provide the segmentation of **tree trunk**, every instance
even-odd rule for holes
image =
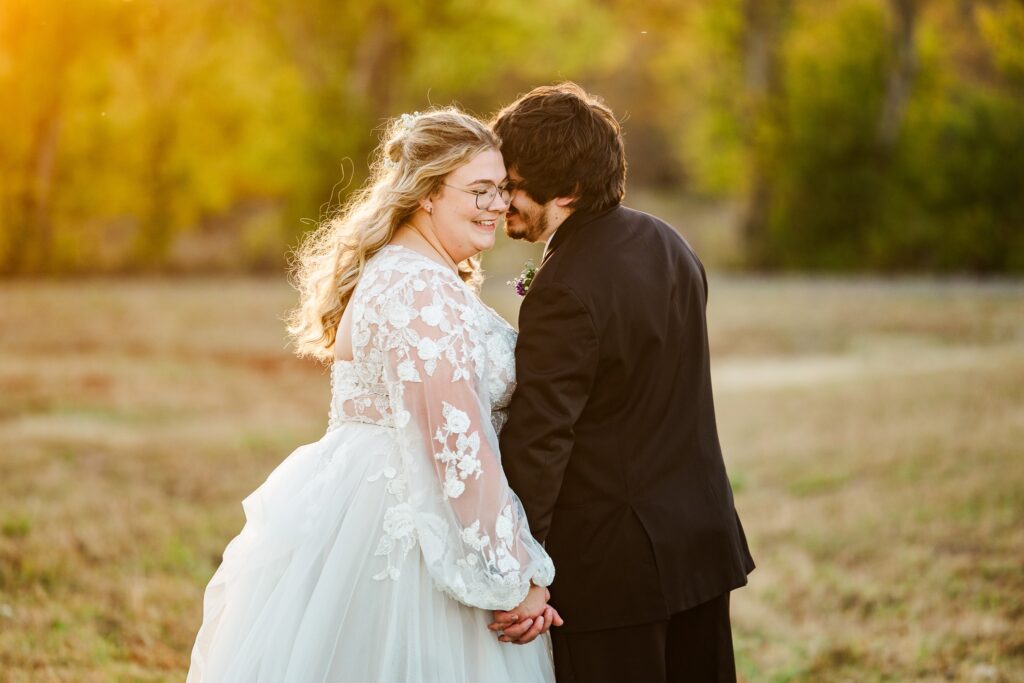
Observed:
[[[746,204],[741,221],[741,231],[748,259],[755,265],[763,261],[762,252],[768,227],[771,204],[771,182],[767,159],[770,152],[764,148],[763,130],[776,126],[776,111],[782,96],[782,84],[779,48],[792,8],[792,0],[744,0],[743,9],[744,16],[743,67],[745,96],[748,102],[744,123],[751,151],[751,174]]]
[[[160,114],[154,121],[153,136],[148,150],[147,207],[139,228],[136,250],[137,265],[141,267],[160,267],[166,264],[173,236],[172,200],[174,191],[173,172],[168,166],[177,135],[176,124],[172,116]]]
[[[59,99],[46,106],[37,120],[33,131],[32,142],[12,204],[14,208],[10,229],[11,233],[3,271],[13,274],[43,272],[52,264],[53,235],[52,214],[52,191],[56,157],[61,125],[61,112]]]
[[[920,0],[888,0],[892,18],[892,25],[890,37],[892,57],[887,80],[886,93],[879,125],[879,137],[885,148],[890,149],[895,146],[900,134],[908,101],[912,91],[917,65],[914,38]]]
[[[385,114],[392,99],[393,68],[402,50],[402,43],[394,29],[394,20],[387,7],[379,7],[374,11],[369,24],[357,48],[349,82],[351,92],[363,99],[368,105],[373,115],[378,116]]]

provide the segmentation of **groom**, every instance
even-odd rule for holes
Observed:
[[[509,483],[523,501],[532,531],[554,559],[557,575],[549,597],[566,622],[551,634],[559,683],[736,681],[729,612],[730,591],[745,584],[754,566],[734,504],[717,435],[710,376],[706,318],[707,283],[703,266],[686,242],[663,220],[623,207],[625,161],[620,127],[610,109],[573,83],[536,88],[500,112],[493,123],[515,189],[505,228],[511,238],[547,243],[541,264],[522,303],[516,356],[517,386],[499,445]],[[535,613],[497,612],[491,629],[504,631],[503,640],[524,643],[550,627]]]

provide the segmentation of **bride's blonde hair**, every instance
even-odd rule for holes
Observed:
[[[290,280],[300,295],[300,305],[287,316],[287,327],[298,355],[315,357],[327,363],[332,359],[338,324],[369,259],[391,240],[397,228],[420,207],[420,201],[437,193],[447,175],[483,151],[500,148],[498,138],[481,122],[453,106],[396,118],[388,122],[372,161],[368,180],[335,214],[306,235],[293,256]],[[475,288],[483,280],[478,255],[458,264],[462,278]]]

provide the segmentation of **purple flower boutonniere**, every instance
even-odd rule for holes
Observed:
[[[529,290],[537,270],[532,260],[528,260],[520,274],[515,279],[508,282],[508,284],[513,286],[516,293],[520,296],[525,296]]]

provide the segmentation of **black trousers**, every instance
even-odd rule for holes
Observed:
[[[676,614],[666,621],[598,631],[565,633],[558,629],[551,630],[557,682],[563,683],[736,683],[736,674],[729,611],[729,593]]]

